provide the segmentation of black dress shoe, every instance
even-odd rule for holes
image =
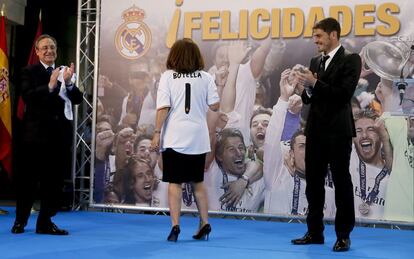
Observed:
[[[206,242],[209,238],[209,235],[211,231],[211,225],[209,224],[207,224],[203,226],[196,235],[193,235],[193,239],[200,240],[206,240]]]
[[[25,224],[19,223],[20,222],[15,222],[11,230],[11,233],[16,234],[24,233],[24,230]]]
[[[311,234],[308,232],[301,238],[291,240],[292,244],[297,245],[318,244],[324,244],[324,236],[321,234]]]
[[[177,242],[178,237],[180,233],[180,229],[179,225],[174,225],[176,226],[173,226],[169,235],[167,238],[168,241],[173,242]]]
[[[349,238],[338,238],[333,247],[333,251],[338,252],[348,251],[350,248],[351,242]]]
[[[44,227],[37,227],[36,229],[36,233],[38,234],[42,234],[59,235],[67,235],[69,234],[68,231],[64,230],[65,229],[60,229],[53,223],[50,224]]]

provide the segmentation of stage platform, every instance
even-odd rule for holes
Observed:
[[[196,241],[191,238],[197,227],[198,219],[190,216],[182,216],[181,233],[177,243],[166,242],[166,238],[170,229],[170,221],[168,216],[155,215],[97,212],[61,212],[54,218],[54,222],[60,227],[70,231],[70,236],[55,236],[35,234],[35,214],[31,218],[24,234],[11,234],[10,229],[14,219],[14,207],[2,207],[9,211],[9,215],[0,215],[0,258],[162,258],[230,258],[234,259],[245,258],[298,258],[302,259],[311,258],[414,258],[414,230],[395,230],[380,228],[356,227],[351,236],[352,244],[350,251],[341,253],[332,252],[332,247],[335,240],[334,228],[331,224],[325,227],[325,245],[294,246],[289,243],[291,239],[301,236],[306,230],[306,224],[211,218],[212,231],[209,241]]]

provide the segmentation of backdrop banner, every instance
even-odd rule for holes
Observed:
[[[197,0],[101,0],[99,47],[99,77],[97,88],[94,155],[91,187],[92,205],[149,209],[168,209],[168,183],[162,182],[162,166],[160,155],[149,150],[155,123],[157,89],[160,76],[166,69],[165,65],[169,49],[177,39],[190,38],[200,46],[205,62],[205,70],[213,76],[222,102],[236,99],[231,112],[208,112],[212,152],[207,155],[204,182],[207,188],[210,211],[247,215],[259,214],[289,217],[306,215],[308,206],[305,194],[305,152],[306,138],[303,131],[309,107],[302,104],[300,97],[294,92],[286,103],[279,98],[282,91],[295,82],[295,73],[309,67],[311,58],[319,54],[312,37],[312,26],[325,17],[335,17],[341,24],[341,43],[344,48],[361,56],[363,68],[352,102],[357,135],[353,140],[350,168],[353,183],[356,217],[362,221],[414,222],[414,22],[410,14],[413,2],[408,0],[384,1],[352,0],[344,2],[337,0],[324,1],[220,0],[201,1]],[[335,191],[331,174],[327,167],[325,210],[325,218],[335,218]],[[182,208],[197,209],[191,183],[183,183],[182,188]],[[286,84],[281,83],[281,73],[287,69],[292,69]],[[238,66],[237,74],[227,72],[230,66]],[[238,140],[235,148],[227,139],[231,137]],[[234,91],[223,91],[227,87],[234,87]],[[336,102],[333,98],[327,97],[327,102]]]

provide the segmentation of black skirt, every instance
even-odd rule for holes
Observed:
[[[202,182],[204,179],[204,170],[206,154],[198,154],[192,155],[179,153],[174,150],[168,147],[162,154],[163,166],[163,176],[162,181],[164,182],[175,183],[179,184],[189,182]]]

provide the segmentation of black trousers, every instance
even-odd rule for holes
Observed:
[[[307,221],[308,231],[312,234],[320,234],[324,231],[323,218],[323,212],[325,200],[325,178],[329,166],[332,173],[332,177],[335,188],[335,201],[336,205],[335,230],[338,238],[348,238],[355,224],[355,217],[353,191],[353,186],[349,169],[351,149],[352,149],[352,137],[335,137],[313,136],[307,136],[305,161],[306,171],[306,196],[309,204],[308,209]]]
[[[57,143],[45,143],[25,142],[22,148],[21,157],[17,163],[22,163],[19,170],[16,174],[15,182],[16,188],[16,221],[26,225],[37,193],[40,198],[40,211],[37,220],[37,227],[46,226],[51,223],[51,219],[57,212],[61,205],[61,201],[63,190],[64,176],[70,174],[72,152],[70,147],[64,146]]]

